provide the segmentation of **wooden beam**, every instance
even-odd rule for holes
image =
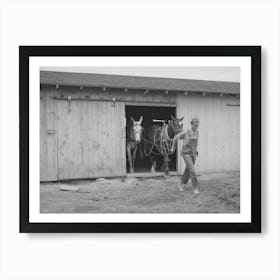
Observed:
[[[240,104],[226,104],[226,106],[240,107]]]
[[[139,101],[136,102],[132,101],[124,101],[125,105],[132,106],[142,106],[159,107],[176,107],[176,104],[174,103],[161,103],[149,101],[143,101],[145,102]]]
[[[135,172],[136,173],[127,173],[127,177],[131,178],[136,177],[136,178],[139,177],[144,177],[148,178],[157,177],[162,177],[164,176],[164,172],[152,172],[154,173],[148,172],[143,172],[139,173]],[[173,176],[177,176],[179,175],[178,172],[172,171],[168,173],[170,174],[168,175]]]

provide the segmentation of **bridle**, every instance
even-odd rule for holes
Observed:
[[[172,119],[170,122],[172,130],[174,131],[175,135],[181,132],[183,130],[181,128],[177,129],[175,127],[173,123],[174,123]]]
[[[142,133],[143,129],[144,128],[140,125],[142,124],[135,123],[133,126],[133,130],[135,134],[138,133]]]
[[[139,135],[139,139],[141,139],[142,131],[143,131],[143,127],[138,122],[134,122],[133,125],[132,129],[135,137],[138,133]]]

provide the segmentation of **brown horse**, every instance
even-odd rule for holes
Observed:
[[[171,116],[171,120],[168,121],[168,123],[161,126],[153,124],[148,127],[145,133],[143,141],[144,151],[145,156],[148,156],[150,159],[152,167],[151,168],[151,172],[155,172],[156,163],[155,156],[159,155],[163,157],[164,163],[164,175],[169,177],[169,162],[170,160],[169,155],[171,154],[170,149],[172,145],[172,141],[175,135],[183,130],[183,126],[182,121],[184,117],[179,119]]]
[[[126,142],[127,156],[130,168],[130,173],[134,173],[135,160],[138,147],[140,147],[140,157],[142,157],[141,153],[142,151],[140,146],[142,135],[143,128],[141,124],[143,120],[143,116],[141,116],[139,120],[140,121],[135,121],[131,116],[131,122],[127,125],[126,134]]]

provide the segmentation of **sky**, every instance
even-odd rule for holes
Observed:
[[[156,77],[168,78],[189,79],[209,80],[216,81],[221,81],[240,82],[240,68],[238,67],[184,67],[118,67],[78,67],[41,67],[40,70],[51,71],[75,72],[82,73],[108,74],[137,76]]]

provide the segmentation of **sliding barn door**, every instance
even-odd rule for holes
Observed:
[[[239,163],[240,151],[240,112],[239,101],[236,97],[211,95],[207,96],[191,96],[177,95],[177,117],[184,117],[184,129],[190,128],[190,121],[192,116],[196,116],[200,119],[198,147],[199,156],[196,163],[196,168],[198,172],[216,172],[239,171],[240,169]],[[183,173],[185,167],[185,163],[179,153],[179,172]],[[182,147],[182,141],[179,142],[179,151]]]
[[[57,100],[57,110],[58,118],[57,122],[58,140],[58,180],[67,179],[90,178],[121,176],[126,174],[125,131],[125,108],[123,103],[117,102],[87,101],[69,100]]]

